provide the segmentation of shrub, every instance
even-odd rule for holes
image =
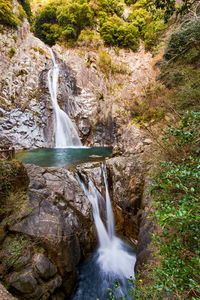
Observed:
[[[199,277],[199,254],[200,254],[198,242],[199,230],[199,211],[200,191],[200,160],[199,156],[200,146],[200,115],[199,111],[187,113],[182,117],[178,126],[172,126],[167,129],[163,137],[168,143],[166,149],[170,151],[177,147],[177,154],[169,160],[161,163],[153,182],[150,192],[153,201],[153,213],[154,221],[160,225],[159,234],[153,233],[154,248],[160,261],[149,268],[146,274],[146,282],[142,285],[139,279],[134,299],[199,299],[200,292]]]
[[[1,0],[0,5],[0,24],[1,24],[16,28],[19,23],[19,21],[15,14],[13,13],[11,1],[9,0]]]
[[[10,48],[8,53],[10,58],[12,58],[14,55],[16,51],[14,51],[16,50],[12,47]]]
[[[51,45],[55,44],[55,43],[59,36],[59,32],[60,33],[57,19],[56,14],[57,8],[54,6],[48,6],[43,10],[42,10],[40,14],[36,17],[35,26],[35,32],[37,36],[38,37],[43,41],[48,44]]]
[[[64,32],[65,30],[67,35],[66,37],[71,36],[73,37],[71,38],[77,38],[83,28],[88,27],[92,27],[93,23],[93,18],[94,14],[92,10],[86,1],[78,1],[73,2],[66,3],[66,4],[59,7],[58,6],[57,13],[57,19],[60,26],[62,26]]]
[[[164,56],[167,60],[174,59],[181,54],[185,52],[191,48],[200,45],[200,19],[196,20],[194,20],[190,22],[179,30],[177,31],[172,34],[165,52]]]
[[[120,2],[120,0],[98,0],[98,10],[112,16],[113,15],[115,14],[120,17],[121,16],[122,16],[124,9],[123,5]]]
[[[107,75],[111,72],[111,67],[112,63],[111,56],[105,51],[107,50],[100,50],[99,55],[98,65],[101,71]]]
[[[94,48],[98,49],[102,44],[103,43],[99,34],[92,30],[82,30],[81,33],[78,38],[78,45],[83,46],[91,47]]]
[[[32,14],[31,10],[30,1],[28,0],[18,0],[18,1],[22,6],[26,14],[29,21],[31,21]]]
[[[145,26],[144,27],[142,31],[143,36],[144,40],[145,48],[147,50],[152,50],[157,44],[159,40],[159,38],[162,33],[167,27],[167,25],[165,24],[163,19],[158,19],[154,21],[153,21]]]
[[[143,27],[152,20],[152,18],[149,12],[144,8],[140,8],[140,9],[135,10],[128,15],[127,21],[132,22],[141,32],[143,28]]]
[[[100,29],[100,33],[106,45],[114,45],[120,47],[130,48],[134,51],[136,51],[139,44],[139,32],[137,28],[132,24],[122,22],[119,18],[115,17],[112,17],[108,19],[107,20]]]

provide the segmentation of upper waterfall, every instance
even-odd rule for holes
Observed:
[[[53,67],[49,70],[48,75],[48,85],[55,116],[54,134],[55,140],[55,147],[58,148],[63,148],[71,146],[80,147],[82,146],[82,144],[79,137],[74,125],[73,124],[69,117],[59,106],[57,100],[58,76],[59,78],[59,68],[57,63],[53,52],[52,49],[49,49],[52,59],[53,63]]]

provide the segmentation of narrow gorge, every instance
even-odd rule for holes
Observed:
[[[17,189],[17,194],[27,190],[27,196],[19,195],[24,200],[22,208],[19,204],[16,221],[12,220],[6,230],[8,234],[3,236],[2,256],[4,263],[10,260],[10,246],[20,244],[19,255],[10,267],[2,270],[2,277],[9,286],[9,290],[19,299],[62,299],[69,298],[75,287],[77,279],[77,268],[80,262],[92,255],[91,261],[93,266],[99,254],[106,271],[98,271],[91,298],[98,297],[98,292],[103,299],[108,297],[108,288],[112,289],[116,279],[134,276],[134,254],[128,254],[130,246],[136,247],[139,221],[142,213],[142,200],[145,181],[144,173],[146,168],[143,159],[143,147],[149,148],[151,140],[134,125],[130,125],[128,137],[126,130],[123,134],[123,121],[118,118],[117,106],[108,94],[108,100],[103,100],[107,93],[103,80],[92,66],[89,70],[85,62],[86,57],[82,57],[75,52],[67,50],[66,55],[61,55],[61,49],[57,46],[53,47],[53,51],[36,38],[29,31],[26,21],[19,30],[18,47],[18,53],[12,57],[10,69],[14,63],[16,70],[16,77],[9,78],[9,72],[5,72],[1,88],[2,93],[1,104],[1,143],[20,150],[42,147],[56,147],[56,152],[45,153],[45,149],[29,151],[34,163],[45,166],[47,160],[49,168],[26,164],[23,173],[26,183],[21,189]],[[115,217],[117,234],[125,239],[128,246],[113,235],[113,246],[103,246],[101,239],[108,239],[106,231],[99,239],[100,249],[92,254],[98,242],[92,214],[91,197],[99,199],[102,217],[104,223],[106,219],[104,199],[100,192],[105,196],[106,202],[111,194]],[[97,150],[109,146],[113,146],[113,158],[106,158],[109,186],[105,174],[103,178],[99,162],[104,156],[101,151],[87,154],[91,156],[84,165],[80,164],[82,157],[77,151],[81,148],[83,143],[83,151],[95,146]],[[66,161],[66,147],[73,151],[72,158],[76,156],[80,165],[75,167],[77,172],[93,180],[89,183],[96,186],[92,196],[89,191],[83,191],[72,168],[74,164]],[[29,152],[19,152],[16,156],[24,161],[30,162]],[[82,291],[78,290],[73,299],[90,299]],[[103,289],[94,290],[101,277]],[[13,102],[14,96],[10,95],[10,90],[17,95],[16,99],[19,104]],[[135,55],[124,52],[124,55],[132,55],[138,63],[140,58]],[[121,266],[117,266],[119,258],[123,260]],[[147,61],[151,71],[150,60],[147,54]],[[57,163],[51,159],[57,154]],[[110,206],[108,215],[110,219],[112,209]],[[130,84],[134,86],[138,84],[131,80]],[[2,43],[4,35],[8,35],[9,30],[2,35]],[[81,137],[82,144],[76,130],[75,125]],[[102,279],[108,271],[107,280]],[[106,255],[105,247],[111,252]],[[108,224],[108,232],[115,230],[110,228]],[[9,41],[12,45],[12,32]],[[100,228],[106,226],[101,223]],[[90,276],[94,276],[94,269]],[[133,136],[132,142],[128,139]],[[60,168],[55,166],[60,163]],[[67,168],[61,167],[68,164]],[[115,222],[110,220],[111,224]],[[25,34],[21,33],[26,30]]]

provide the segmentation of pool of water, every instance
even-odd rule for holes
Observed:
[[[46,167],[57,166],[55,167],[71,166],[83,163],[89,162],[102,161],[107,157],[111,156],[112,152],[112,147],[89,147],[73,148],[56,148],[36,149],[28,151],[16,153],[16,158],[20,160],[24,163],[34,164],[42,167]]]

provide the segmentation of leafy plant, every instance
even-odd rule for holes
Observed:
[[[19,23],[19,21],[17,17],[13,12],[12,4],[10,0],[1,0],[0,5],[0,24],[1,24],[16,28]]]
[[[200,45],[200,20],[199,18],[196,20],[194,20],[190,22],[177,31],[172,34],[167,47],[165,51],[164,57],[168,60],[177,58],[180,54],[183,54],[190,49],[194,47],[196,47]]]
[[[178,151],[175,159],[162,162],[157,172],[150,190],[151,197],[153,197],[153,209],[152,216],[160,227],[159,233],[153,233],[154,246],[156,250],[156,256],[159,257],[160,262],[148,268],[147,281],[143,284],[137,282],[137,288],[134,292],[136,299],[175,299],[197,299],[200,295],[200,286],[198,281],[200,268],[198,237],[199,233],[199,216],[200,210],[199,206],[200,196],[200,160],[199,156],[200,146],[200,115],[199,111],[193,111],[187,113],[182,117],[178,126],[170,127],[164,132],[163,138],[168,141],[167,148],[174,147],[173,140],[175,140]]]
[[[16,51],[14,51],[16,50],[12,47],[10,48],[8,53],[10,58],[12,58],[14,55]]]

